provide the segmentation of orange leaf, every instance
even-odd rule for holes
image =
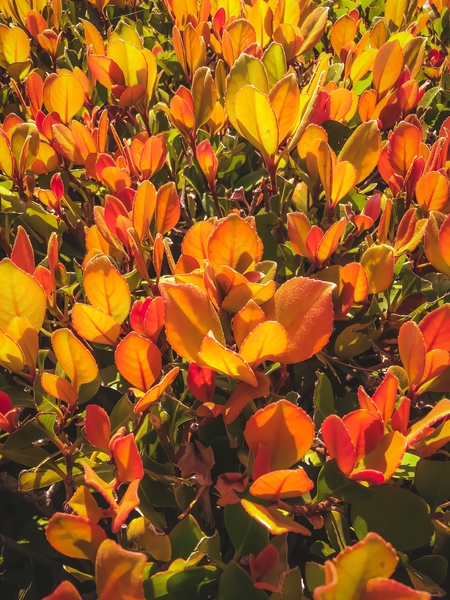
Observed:
[[[274,507],[265,507],[261,505],[253,503],[247,500],[241,500],[242,505],[248,514],[267,529],[273,535],[281,535],[291,532],[307,536],[311,536],[311,532],[305,527],[294,521],[294,519],[283,514]]]
[[[383,97],[389,89],[396,84],[403,70],[404,60],[402,49],[398,39],[385,44],[379,49],[374,62],[372,71],[373,77],[373,84],[379,96]]]
[[[143,585],[143,573],[147,558],[144,554],[125,550],[114,541],[108,539],[103,542],[98,550],[95,566],[98,600],[111,600],[113,597],[122,600],[145,600]]]
[[[81,83],[72,73],[67,72],[59,75],[52,79],[46,79],[44,85],[44,100],[46,108],[50,112],[55,112],[60,116],[62,123],[69,123],[73,116],[80,111],[84,104],[85,100],[85,94],[84,89]]]
[[[390,420],[395,408],[396,399],[399,383],[397,378],[392,373],[388,371],[385,376],[382,382],[373,395],[373,402],[378,409],[382,419],[387,424]]]
[[[81,385],[92,382],[98,376],[98,367],[96,362],[89,350],[81,343],[69,329],[66,328],[55,331],[52,335],[52,345],[57,359],[64,371],[71,381],[74,388],[78,390]]]
[[[50,395],[66,403],[71,407],[76,404],[78,397],[77,390],[66,380],[56,375],[44,372],[41,377],[41,386]]]
[[[446,206],[449,195],[449,181],[447,177],[438,171],[427,171],[419,180],[416,185],[416,199],[425,217],[429,211],[440,211]]]
[[[418,385],[421,382],[425,365],[425,354],[426,352],[424,338],[419,328],[415,322],[410,321],[403,324],[400,329],[398,339],[398,345],[400,356],[403,366],[407,373],[410,386]]]
[[[180,218],[180,203],[174,182],[170,182],[163,185],[157,192],[156,205],[156,232],[163,235],[176,226]]]
[[[429,428],[437,422],[450,414],[450,400],[446,399],[442,399],[437,403],[427,415],[412,425],[405,433],[409,446],[422,438]]]
[[[199,267],[203,265],[203,260],[208,258],[208,242],[215,228],[215,226],[212,220],[196,222],[187,232],[183,239],[181,247],[183,256],[187,255],[194,258],[197,262]]]
[[[235,315],[233,322],[233,330],[235,341],[239,349],[247,337],[256,326],[266,321],[266,317],[264,311],[258,306],[254,300],[249,300],[245,306]]]
[[[235,420],[239,415],[247,404],[257,398],[266,397],[270,392],[270,381],[266,375],[257,372],[255,374],[258,384],[256,387],[247,383],[241,383],[231,395],[224,406],[224,422],[228,424]]]
[[[115,356],[116,365],[122,376],[134,386],[143,392],[147,392],[158,377],[162,367],[162,359],[160,351],[152,341],[139,335],[135,332],[130,332],[119,344],[116,349]]]
[[[401,433],[397,431],[386,433],[372,452],[363,458],[362,463],[364,466],[364,470],[375,471],[382,473],[385,481],[392,477],[401,463],[407,447],[407,440]],[[355,469],[350,477],[360,479],[359,475],[360,469]]]
[[[255,496],[261,499],[274,501],[278,499],[299,497],[313,489],[314,484],[302,468],[298,468],[293,470],[280,470],[267,473],[261,476],[254,482],[250,488],[250,493]]]
[[[256,326],[248,335],[244,340],[239,351],[239,355],[254,369],[266,360],[276,361],[281,354],[286,350],[289,342],[287,334],[284,328],[278,323],[274,321],[266,321]]]
[[[396,174],[400,175],[401,177],[405,178],[411,166],[414,159],[419,153],[419,147],[421,140],[421,134],[416,126],[403,120],[395,129],[391,137],[387,146],[387,154],[390,163]]]
[[[210,330],[204,338],[195,361],[200,366],[204,366],[216,371],[245,382],[253,386],[257,387],[257,381],[254,372],[245,360],[239,355],[223,346],[220,342],[218,342]]]
[[[159,287],[165,306],[165,319],[167,340],[176,352],[184,358],[192,362],[196,362],[203,340],[210,330],[221,345],[226,343],[220,321],[207,295],[193,284],[179,284],[161,283]]]
[[[34,259],[34,252],[28,235],[23,227],[19,225],[17,230],[17,234],[11,254],[11,261],[18,267],[32,276],[35,268]]]
[[[263,248],[254,226],[247,220],[243,219],[236,214],[233,213],[220,221],[209,239],[208,250],[208,257],[212,266],[216,270],[223,265],[228,266],[240,273],[245,273],[253,263],[261,261]]]
[[[344,232],[347,224],[347,219],[344,217],[332,225],[326,232],[320,241],[317,251],[317,261],[321,263],[328,259],[335,251]],[[343,164],[342,162],[337,164]]]
[[[292,73],[285,76],[276,83],[269,92],[269,100],[275,113],[278,125],[279,135],[279,142],[281,143],[294,132],[298,124],[300,105],[300,94],[297,77]]]
[[[145,143],[140,156],[139,167],[142,173],[142,177],[145,179],[149,179],[162,168],[166,160],[165,156],[166,148],[163,136],[151,136]]]
[[[356,183],[358,174],[354,166],[349,161],[341,161],[337,162],[333,170],[333,176],[331,194],[331,203],[333,207],[337,205],[342,198],[347,195]]]
[[[148,408],[152,404],[157,401],[164,392],[173,382],[176,378],[179,372],[179,367],[175,367],[166,373],[159,383],[151,388],[137,403],[134,408],[134,412],[137,413],[142,412]]]
[[[321,350],[330,338],[333,328],[333,317],[332,292],[334,285],[321,281],[299,277],[295,277],[285,283],[278,289],[266,310],[267,319],[279,322],[287,332],[289,344],[285,352],[277,358],[278,362],[295,363],[306,360]]]
[[[308,258],[312,262],[314,259],[314,254],[311,253],[306,243],[307,237],[311,229],[311,224],[306,214],[301,212],[292,212],[287,215],[288,231],[289,238],[295,251],[301,256]]]
[[[120,324],[125,320],[130,310],[131,296],[129,288],[126,281],[106,256],[102,255],[95,257],[89,261],[84,270],[83,281],[86,295],[93,306],[110,315]]]
[[[72,321],[74,328],[79,335],[86,340],[99,344],[114,345],[117,343],[121,331],[119,323],[111,316],[102,310],[86,304],[75,303],[72,312]]]
[[[287,469],[300,460],[311,446],[314,436],[314,425],[310,417],[299,407],[285,400],[281,400],[261,409],[251,416],[245,427],[244,436],[251,451],[256,456],[259,445],[264,445],[270,458],[270,470]]]
[[[443,304],[443,305],[427,314],[424,319],[420,322],[419,327],[422,334],[427,352],[434,349],[440,349],[450,352],[450,304]]]
[[[96,524],[83,517],[79,516],[61,513],[55,513],[48,522],[46,533],[47,540],[57,551],[72,558],[87,559],[94,562],[99,548],[102,542],[106,539],[106,535],[102,528]]]

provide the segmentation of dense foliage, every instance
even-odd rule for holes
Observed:
[[[284,600],[425,600],[449,590],[450,530],[450,365],[450,61],[450,13],[448,0],[151,0],[48,0],[0,0],[0,548],[1,600],[159,599]]]

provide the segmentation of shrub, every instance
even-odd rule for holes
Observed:
[[[450,143],[449,1],[346,0],[318,3],[308,0],[158,0],[150,3],[122,0],[0,2],[1,125],[0,132],[0,406],[2,598],[95,599],[346,600],[426,599],[445,594],[450,549],[450,399],[450,219],[449,185]]]

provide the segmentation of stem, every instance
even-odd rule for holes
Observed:
[[[267,158],[266,163],[267,169],[270,177],[271,195],[274,196],[278,193],[276,177],[277,166],[272,159],[273,158]]]
[[[217,214],[218,217],[221,218],[223,217],[223,212],[220,205],[216,187],[214,186],[215,187],[210,187],[211,194],[213,199]]]

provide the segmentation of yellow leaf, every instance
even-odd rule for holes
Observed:
[[[197,357],[196,363],[200,366],[204,366],[249,384],[256,387],[258,382],[253,371],[245,360],[240,356],[234,352],[226,348],[216,340],[212,332],[209,332],[204,339]]]
[[[0,304],[1,308],[0,313],[0,327],[5,331],[15,316],[22,317],[30,321],[38,332],[43,324],[46,308],[46,298],[44,290],[34,277],[24,271],[12,263],[11,259],[5,258],[0,263]]]
[[[245,500],[241,500],[242,505],[248,514],[267,529],[272,535],[282,535],[291,532],[306,536],[310,536],[311,532],[304,526],[296,522],[293,518],[283,514],[275,506],[267,507]]]
[[[370,532],[364,540],[352,546],[347,548],[334,559],[326,563],[326,585],[316,588],[314,594],[314,600],[328,600],[342,598],[349,600],[358,600],[367,584],[371,579],[380,578],[389,578],[395,570],[398,560],[395,550],[377,534]],[[404,597],[399,595],[390,597]]]
[[[386,0],[385,7],[385,13],[384,17],[387,25],[390,31],[394,31],[398,29],[402,24],[406,16],[407,11],[409,2],[408,0]]]
[[[120,324],[125,320],[130,310],[131,298],[130,290],[126,281],[106,256],[100,255],[93,258],[89,261],[84,270],[83,281],[86,295],[92,305],[97,308],[110,315]]]
[[[366,274],[369,286],[369,293],[379,293],[385,291],[393,281],[394,270],[393,247],[384,244],[379,246],[374,245],[367,249],[362,256],[361,260],[361,264]]]
[[[358,126],[344,145],[338,157],[338,161],[348,161],[354,166],[357,172],[357,177],[356,184],[364,180],[373,170],[376,166],[381,152],[381,136],[376,121],[368,121]]]
[[[0,365],[9,370],[15,372],[20,373],[23,369],[25,365],[25,357],[19,345],[13,339],[0,329]]]
[[[34,373],[36,368],[36,361],[39,349],[39,343],[38,334],[36,330],[28,320],[21,317],[15,317],[9,325],[6,333],[10,337],[17,343],[23,352],[25,364],[28,368],[30,373]]]
[[[135,543],[151,555],[154,560],[165,562],[170,561],[172,556],[172,549],[170,539],[168,535],[156,533],[150,522],[144,517],[139,517],[132,520],[127,529],[126,536],[127,540]]]
[[[64,328],[56,331],[52,334],[52,344],[56,357],[62,368],[71,381],[73,386],[77,389],[83,384],[92,382],[98,376],[98,367],[96,362],[89,350],[81,343],[69,329]]]
[[[120,39],[116,39],[108,45],[107,52],[107,56],[117,64],[123,73],[126,86],[130,87],[137,84],[141,85],[147,90],[147,76],[148,78],[147,64],[143,52],[134,45]]]
[[[285,330],[279,323],[272,321],[265,321],[254,328],[244,340],[240,349],[239,354],[251,367],[256,368],[260,364],[266,360],[277,361],[279,356],[284,353],[289,343],[287,334]]]
[[[30,55],[30,40],[24,31],[19,27],[14,27],[7,33],[3,41],[3,51],[5,58],[9,64],[26,62]]]
[[[239,132],[266,157],[274,155],[278,149],[279,141],[277,118],[268,98],[261,92],[251,85],[246,85],[236,96],[236,120]]]
[[[263,94],[268,94],[269,90],[267,75],[263,63],[256,58],[245,53],[242,53],[233,66],[228,77],[226,96],[226,108],[229,120],[233,127],[239,131],[239,126],[237,122],[236,107],[236,97],[239,91],[245,86],[249,85],[253,86]]]

